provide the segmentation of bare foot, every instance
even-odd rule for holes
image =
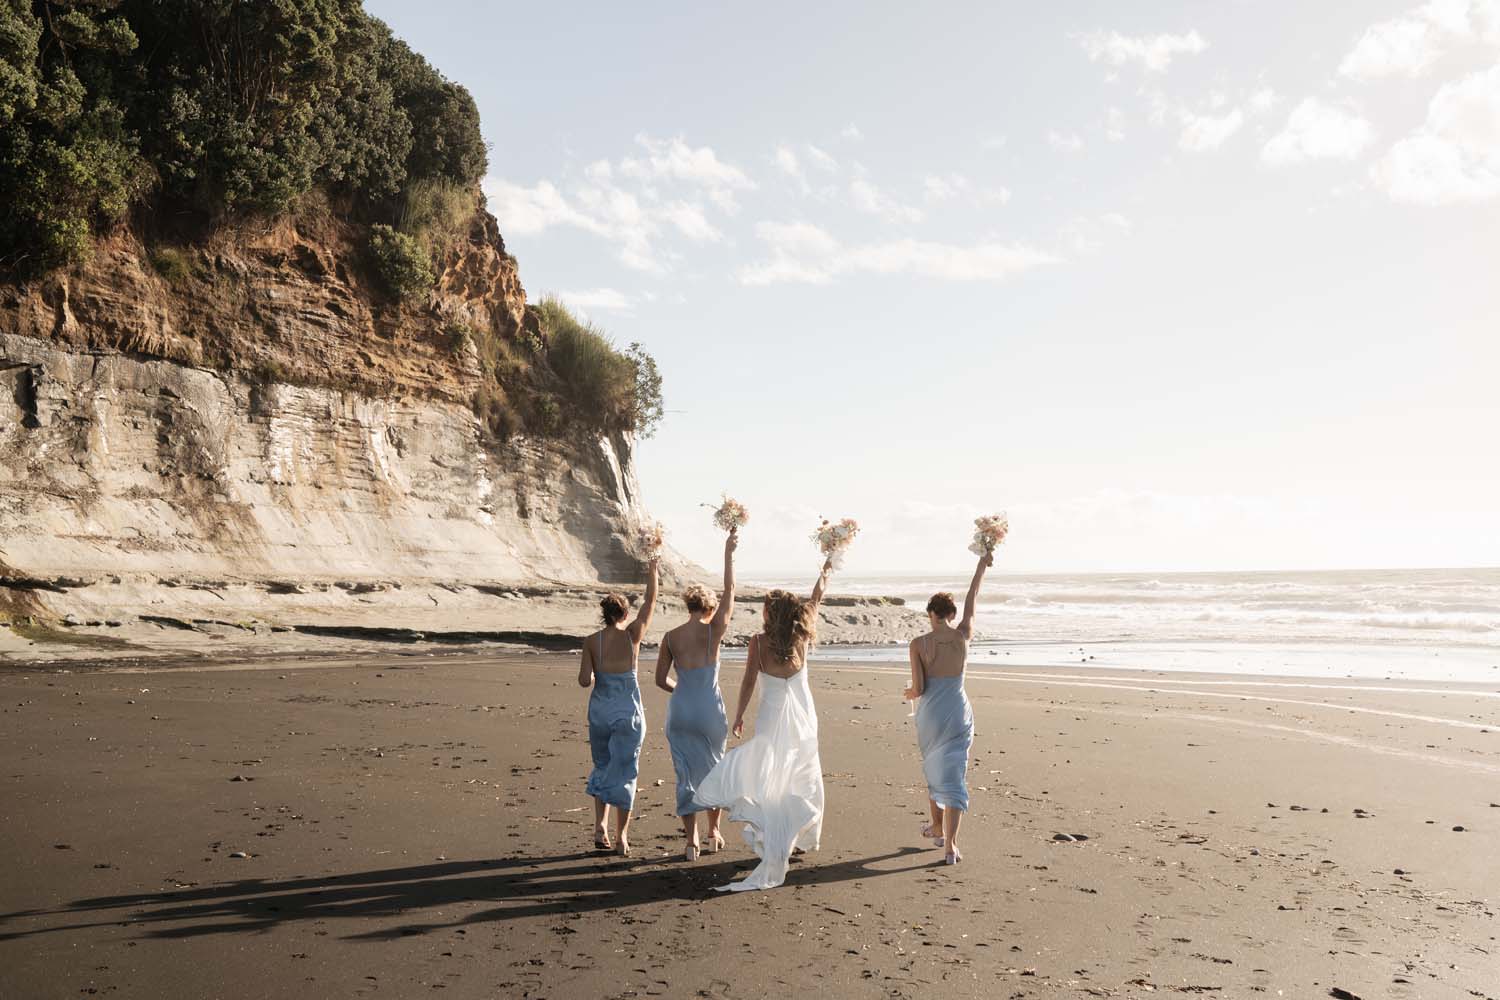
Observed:
[[[612,846],[607,830],[602,824],[596,827],[594,834],[594,845],[596,850],[605,851],[611,850]]]
[[[622,857],[629,857],[631,853],[631,849],[626,835],[623,831],[618,834],[618,854]]]
[[[708,853],[716,853],[725,848],[725,842],[723,837],[719,830],[715,829],[711,829],[708,833],[708,844],[706,849]]]
[[[691,840],[686,843],[684,853],[684,857],[686,861],[691,862],[697,861],[701,853],[700,844],[695,840]]]

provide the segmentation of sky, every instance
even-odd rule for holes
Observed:
[[[820,516],[858,518],[863,529],[846,564],[852,574],[964,570],[974,516],[1004,509],[1013,527],[998,564],[1005,570],[1047,572],[1500,565],[1500,0],[1140,3],[509,4],[367,0],[366,7],[476,97],[492,152],[484,191],[531,300],[555,293],[623,345],[639,341],[660,362],[668,414],[636,454],[643,497],[680,552],[717,566],[721,541],[702,505],[727,492],[751,509],[739,562],[752,575],[816,569],[810,534]]]

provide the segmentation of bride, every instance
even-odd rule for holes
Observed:
[[[704,808],[727,808],[729,820],[744,823],[743,836],[762,862],[745,879],[718,888],[733,891],[774,888],[784,883],[793,849],[816,850],[820,841],[824,794],[818,746],[818,721],[807,679],[807,655],[814,638],[817,613],[833,566],[826,560],[809,600],[779,589],[769,592],[763,605],[763,631],[751,639],[733,727],[734,736],[742,736],[744,716],[760,676],[765,678],[753,738],[727,752],[698,786],[695,799]]]

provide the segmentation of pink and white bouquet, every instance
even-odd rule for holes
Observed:
[[[975,519],[975,530],[969,550],[974,554],[983,556],[992,553],[1005,539],[1008,533],[1008,519],[1004,512],[999,514],[982,516]]]
[[[735,531],[748,522],[749,516],[748,511],[744,505],[724,494],[721,505],[714,509],[713,522],[720,530],[729,531]]]
[[[812,535],[812,539],[818,546],[821,552],[831,561],[834,568],[841,568],[844,554],[860,530],[856,520],[845,518],[837,522],[831,522],[825,519]]]
[[[653,521],[643,524],[637,531],[637,545],[648,559],[659,557],[665,543],[663,526],[657,521]]]

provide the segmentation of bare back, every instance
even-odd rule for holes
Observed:
[[[770,651],[767,637],[762,633],[755,636],[752,641],[754,647],[751,651],[760,672],[779,679],[788,679],[805,669],[808,644],[805,639],[799,639],[794,642],[793,657],[787,660],[780,660]]]
[[[961,631],[955,628],[943,628],[919,637],[912,642],[912,648],[920,661],[925,676],[931,678],[961,676],[964,672],[967,660],[968,642]]]
[[[673,665],[679,672],[711,666],[717,662],[719,642],[714,639],[712,623],[690,620],[666,632],[663,638],[663,644],[669,647]]]
[[[639,647],[632,639],[628,628],[605,627],[587,638],[587,648],[591,656],[593,670],[599,673],[620,674],[634,672],[637,667]]]

